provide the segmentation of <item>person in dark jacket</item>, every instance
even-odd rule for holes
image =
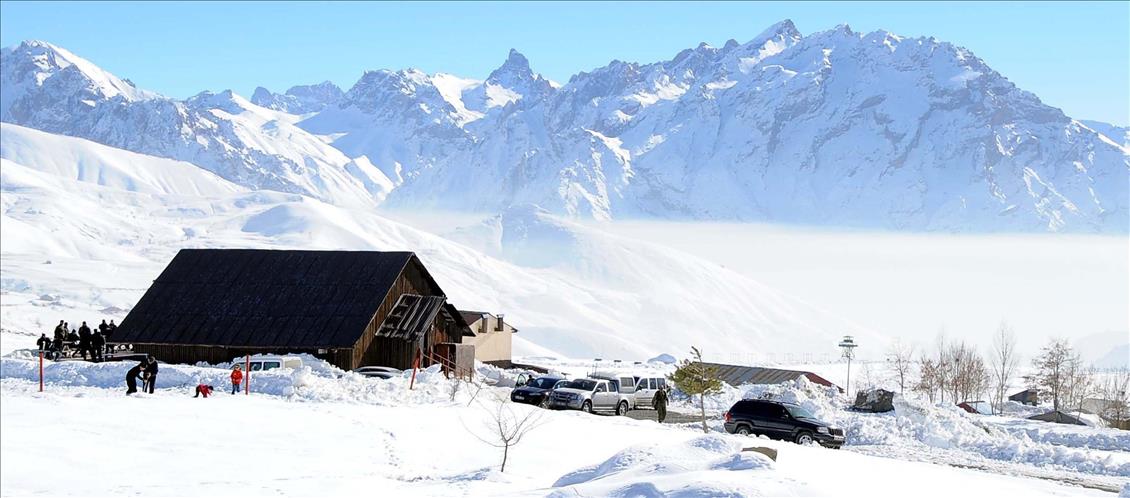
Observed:
[[[116,330],[117,326],[114,324],[114,320],[111,320],[106,329],[103,333],[104,338],[107,345],[107,353],[111,353],[113,346],[111,343],[113,334]]]
[[[147,355],[147,364],[144,369],[145,377],[145,383],[143,390],[151,394],[154,392],[155,384],[158,372],[158,366],[157,361],[153,355]]]
[[[45,334],[41,334],[41,336],[36,342],[38,349],[42,352],[48,351],[51,347],[52,341]]]
[[[127,372],[126,376],[127,390],[126,394],[129,395],[137,392],[137,380],[142,374],[147,365],[147,361],[143,360],[137,365],[132,368]]]
[[[88,360],[87,356],[91,349],[91,335],[92,335],[90,327],[89,327],[84,320],[78,331],[79,337],[79,349],[84,360]]]
[[[658,423],[663,423],[666,417],[667,411],[668,397],[666,389],[658,389],[653,397],[652,404],[657,413],[657,419]]]
[[[76,330],[72,329],[67,335],[66,346],[70,351],[70,355],[74,357],[74,352],[79,349],[80,342],[80,338]]]
[[[103,362],[103,352],[105,345],[105,341],[101,332],[96,330],[91,337],[91,352],[92,360],[96,362]]]

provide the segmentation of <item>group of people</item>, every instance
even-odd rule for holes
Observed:
[[[141,391],[151,394],[154,392],[156,379],[159,369],[157,359],[150,353],[146,358],[127,372],[126,379],[127,390],[125,395],[130,395],[138,392],[137,381],[142,379],[142,386]],[[233,395],[238,393],[244,378],[241,366],[237,363],[233,367],[230,375]],[[208,397],[214,392],[214,386],[205,384],[198,384],[195,389],[194,397]]]
[[[142,380],[142,386],[141,391],[152,394],[154,392],[156,380],[159,369],[157,360],[151,353],[137,365],[130,369],[126,375],[127,395],[133,394],[138,392],[137,385],[137,380]]]
[[[76,329],[71,329],[67,322],[61,319],[53,332],[53,339],[44,334],[36,341],[39,349],[53,358],[63,355],[65,348],[79,351],[84,360],[95,361],[102,361],[104,353],[109,354],[112,350],[111,339],[117,327],[113,319],[108,323],[104,319],[97,328],[92,330],[85,321]]]

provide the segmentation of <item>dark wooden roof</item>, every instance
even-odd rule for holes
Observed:
[[[119,326],[114,339],[122,342],[267,347],[350,347],[355,343],[406,266],[415,263],[434,287],[430,293],[441,296],[442,292],[412,252],[303,251],[231,249],[186,249],[179,252]]]

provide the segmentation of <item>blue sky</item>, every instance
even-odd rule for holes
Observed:
[[[680,50],[704,41],[720,47],[729,38],[745,42],[773,23],[789,17],[805,35],[847,22],[856,32],[883,29],[909,36],[930,35],[969,48],[1012,81],[1075,118],[1101,120],[1121,125],[1130,125],[1130,2],[1074,3],[542,3],[73,3],[0,2],[0,44],[7,47],[25,39],[42,39],[64,47],[141,86],[175,97],[186,97],[202,90],[232,89],[247,96],[259,84],[280,92],[292,85],[330,80],[347,89],[366,69],[415,67],[427,71],[482,78],[503,62],[510,47],[526,54],[535,70],[563,84],[574,73],[601,66],[613,59],[646,62],[668,59]]]

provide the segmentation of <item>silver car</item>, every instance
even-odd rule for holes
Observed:
[[[552,409],[574,409],[584,411],[588,413],[608,413],[618,415],[624,415],[632,405],[631,394],[620,393],[619,382],[602,379],[581,378],[573,380],[561,387],[553,390],[547,406]]]

